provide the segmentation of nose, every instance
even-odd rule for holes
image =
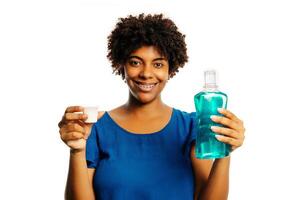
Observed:
[[[150,65],[145,65],[141,70],[139,74],[139,77],[144,79],[148,79],[153,77],[153,73],[152,69]]]

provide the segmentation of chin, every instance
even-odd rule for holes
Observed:
[[[156,96],[141,94],[137,94],[133,95],[134,97],[135,98],[136,98],[138,102],[139,100],[139,102],[144,104],[149,103],[153,101],[157,98]]]

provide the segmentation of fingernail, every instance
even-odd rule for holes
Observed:
[[[221,135],[217,135],[216,133],[215,137],[218,139],[221,139],[223,137]]]
[[[217,109],[219,112],[223,112],[225,110],[223,108],[219,108]]]
[[[210,118],[213,120],[217,120],[218,118],[219,117],[215,115],[211,115]]]
[[[214,132],[215,131],[219,128],[216,126],[211,126],[211,128]]]

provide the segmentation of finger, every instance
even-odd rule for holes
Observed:
[[[67,142],[67,141],[80,139],[84,138],[84,134],[79,132],[66,132],[61,134],[61,138],[62,140]]]
[[[58,124],[58,127],[61,128],[64,124],[65,123],[64,116],[63,116],[61,120]]]
[[[211,130],[216,133],[218,133],[232,138],[239,139],[239,135],[238,132],[232,129],[223,127],[215,126],[211,126]]]
[[[220,108],[219,107],[218,112],[222,114],[226,117],[238,123],[241,121],[237,116],[230,111],[226,109],[222,108]]]
[[[84,110],[84,107],[80,106],[71,106],[67,108],[65,112],[66,113],[81,112],[85,111]]]
[[[87,114],[77,113],[66,113],[64,117],[66,121],[67,120],[84,120],[88,118],[88,115]]]
[[[69,132],[73,131],[78,132],[85,133],[85,128],[82,126],[76,123],[69,123],[67,124],[65,129],[68,130],[65,132]]]
[[[230,145],[234,147],[238,147],[242,145],[240,144],[239,140],[229,137],[220,135],[216,135],[216,137],[215,135],[216,139],[222,142]]]
[[[211,116],[212,121],[214,121],[214,122],[222,124],[230,128],[237,130],[239,130],[240,127],[238,126],[240,125],[236,124],[238,123],[226,117],[214,115]]]
[[[79,115],[81,115],[77,113],[68,113],[68,109],[70,111],[72,111],[72,109],[72,107],[70,107],[68,108],[67,109],[65,113],[59,123],[57,124],[60,129],[66,122],[66,121],[77,120],[81,120],[79,119],[85,120],[88,116],[85,114],[81,114],[82,115],[79,117],[75,117]],[[78,108],[76,108],[74,109],[73,110],[77,111],[75,110]],[[78,110],[80,110],[79,108]],[[84,123],[83,121],[82,123]],[[71,109],[69,109],[70,108],[71,108]]]
[[[78,123],[78,121],[75,122],[77,123],[73,123],[71,120],[71,122],[67,122],[69,123],[63,125],[59,130],[60,135],[61,135],[67,132],[81,132],[82,134],[86,134],[86,127],[84,123]]]
[[[85,125],[87,124],[83,121],[85,120],[69,120],[65,123],[68,124],[73,124],[71,123],[77,124],[83,127],[87,126]]]

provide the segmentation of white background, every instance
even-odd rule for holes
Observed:
[[[1,104],[0,187],[0,199],[41,199],[45,200],[62,199],[68,170],[68,149],[60,139],[57,125],[66,107],[72,105],[97,105],[102,110],[109,110],[125,102],[129,91],[119,76],[114,76],[106,57],[107,37],[119,18],[142,12],[149,13],[162,13],[171,18],[185,35],[188,48],[189,62],[169,83],[163,93],[163,100],[170,105],[186,111],[194,111],[193,95],[201,90],[203,83],[203,69],[212,68],[218,69],[220,88],[229,95],[228,108],[245,121],[246,130],[246,140],[243,146],[232,154],[229,200],[276,199],[300,199],[299,188],[299,110],[299,99],[300,33],[300,7],[297,1],[284,0],[280,1],[252,0],[202,1],[197,2],[167,0],[137,1],[56,0],[48,1],[34,0],[23,1],[5,0],[0,2],[0,100]]]

